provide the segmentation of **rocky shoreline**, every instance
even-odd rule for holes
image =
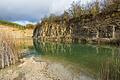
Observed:
[[[0,80],[93,80],[92,78],[81,73],[77,75],[73,73],[62,65],[61,64],[53,63],[46,62],[39,59],[34,58],[36,57],[32,57],[30,58],[25,58],[21,59],[21,64],[20,64],[15,67],[7,68],[9,69],[4,69],[0,70]]]

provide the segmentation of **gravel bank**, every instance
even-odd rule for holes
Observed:
[[[62,65],[63,64],[54,63],[50,64],[52,63],[41,61],[42,60],[37,60],[33,57],[29,58],[25,58],[21,60],[21,64],[17,65],[17,66],[6,69],[1,70],[0,73],[0,80],[94,80],[90,78],[91,77],[86,76],[81,73],[78,75],[74,74],[69,70]]]

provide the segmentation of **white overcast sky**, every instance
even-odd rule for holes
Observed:
[[[75,1],[75,2],[79,0],[0,0],[0,19],[3,20],[18,21],[38,21],[42,18],[40,17],[43,17],[50,14],[51,13],[61,13],[65,10],[69,8],[71,3],[74,1]],[[93,1],[91,0],[82,0],[83,3]]]

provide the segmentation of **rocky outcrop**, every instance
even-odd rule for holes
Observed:
[[[119,11],[115,11],[113,12],[108,14],[100,13],[98,15],[94,16],[90,14],[88,15],[83,15],[79,17],[68,19],[70,20],[63,19],[51,21],[42,21],[41,24],[38,24],[35,29],[34,32],[34,38],[40,38],[42,40],[52,41],[69,42],[67,41],[71,42],[75,42],[88,41],[98,41],[98,39],[102,41],[105,40],[116,40],[120,39],[120,13]]]

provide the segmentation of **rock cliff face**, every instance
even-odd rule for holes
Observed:
[[[120,39],[120,12],[118,11],[113,12],[108,14],[101,13],[96,16],[90,15],[83,15],[79,17],[69,19],[69,20],[62,19],[53,21],[52,22],[46,21],[42,21],[42,23],[38,24],[35,29],[34,32],[34,38],[40,38],[41,40],[54,41],[58,41],[63,42],[61,41],[67,42],[65,41],[74,42],[80,42],[86,40],[84,41],[88,40],[92,41],[100,39],[109,40],[114,40],[112,39],[116,40]]]

